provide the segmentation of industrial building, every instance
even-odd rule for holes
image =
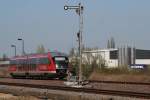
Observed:
[[[118,67],[127,66],[135,64],[138,65],[136,64],[146,65],[150,65],[150,50],[145,50],[139,49],[128,47],[120,47],[122,48],[108,49],[101,49],[86,51],[84,51],[82,56],[83,58],[83,63],[87,62],[92,63],[93,60],[96,59],[97,64],[101,65],[102,64],[107,67],[109,68]]]

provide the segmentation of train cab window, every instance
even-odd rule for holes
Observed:
[[[65,57],[55,57],[54,60],[57,65],[67,67],[68,65],[68,59]]]

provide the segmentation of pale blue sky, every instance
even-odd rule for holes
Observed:
[[[62,51],[67,53],[73,47],[77,47],[76,37],[76,33],[78,30],[78,17],[74,11],[64,11],[63,7],[65,4],[72,5],[77,5],[80,0],[0,0],[0,56],[5,53],[11,57],[14,53],[14,52],[10,45],[15,43],[17,47],[17,54],[21,54],[21,42],[16,40],[20,37],[25,40],[25,51],[28,53],[35,52],[38,44],[43,44],[46,49]],[[84,43],[86,46],[93,47],[105,48],[108,39],[112,36],[114,37],[118,46],[125,44],[132,45],[136,46],[137,48],[146,49],[150,49],[149,42],[150,44],[150,0],[81,0],[85,8],[84,11],[84,34],[83,32]]]

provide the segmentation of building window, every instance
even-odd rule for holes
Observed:
[[[150,59],[150,50],[144,50],[136,49],[136,59]]]
[[[110,51],[110,59],[118,59],[118,50],[113,50],[115,51]]]

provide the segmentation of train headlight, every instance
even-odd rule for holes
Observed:
[[[58,65],[56,63],[56,68],[58,68]]]

